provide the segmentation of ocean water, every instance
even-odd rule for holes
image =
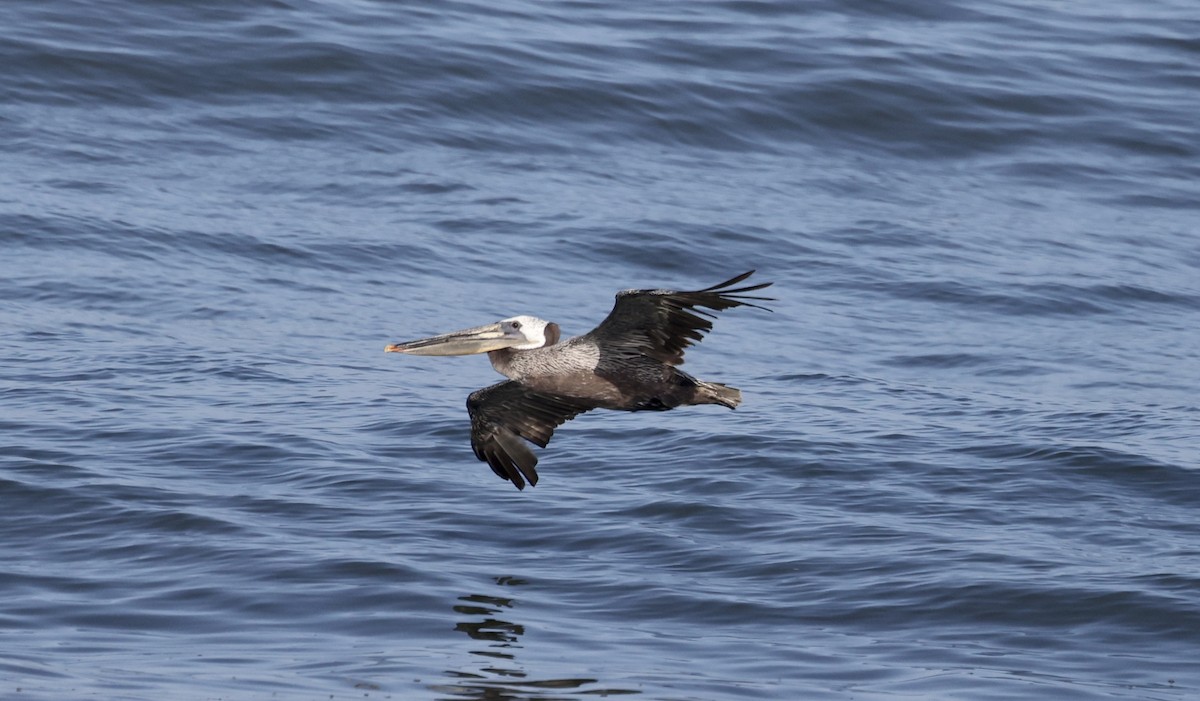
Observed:
[[[5,0],[0,11],[0,698],[20,701],[270,699],[1011,700],[1200,699],[1200,19],[1192,2],[660,2],[397,2],[374,0],[173,3]],[[500,379],[483,359],[385,356],[385,344],[528,313],[582,334],[606,315],[619,288],[698,289],[750,269],[771,287],[772,311],[730,309],[686,359],[689,373],[742,388],[745,404],[651,413],[592,412],[561,427],[540,459],[541,483],[519,493],[471,455],[465,395]]]

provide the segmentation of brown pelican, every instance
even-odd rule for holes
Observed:
[[[628,290],[617,293],[614,308],[601,324],[588,333],[559,343],[559,325],[526,315],[510,317],[496,323],[414,341],[387,345],[385,352],[443,356],[487,353],[494,368],[510,379],[472,393],[466,402],[472,425],[471,444],[477,459],[487,462],[495,473],[523,490],[526,478],[532,486],[537,483],[536,456],[523,439],[545,448],[555,428],[582,413],[597,408],[631,411],[648,410],[665,411],[682,405],[719,404],[733,409],[741,402],[741,391],[723,384],[698,380],[675,367],[683,363],[684,350],[712,328],[711,312],[741,306],[765,308],[746,300],[772,301],[768,298],[744,294],[772,285],[765,283],[730,289],[753,274],[754,270],[699,291]]]

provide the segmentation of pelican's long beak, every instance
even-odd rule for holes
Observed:
[[[415,355],[444,356],[451,356],[483,353],[508,347],[523,342],[524,338],[518,339],[505,333],[498,322],[487,325],[463,330],[427,338],[388,345],[384,352],[397,352]]]

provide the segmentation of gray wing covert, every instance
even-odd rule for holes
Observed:
[[[518,489],[524,489],[526,478],[530,485],[535,485],[539,479],[536,471],[537,457],[524,441],[529,441],[543,448],[547,445],[556,427],[595,406],[579,400],[536,392],[520,382],[510,380],[476,391],[468,397],[467,406],[471,421],[471,441],[474,452],[478,459],[486,462],[497,475],[513,482]]]

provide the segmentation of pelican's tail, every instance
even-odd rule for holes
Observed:
[[[719,383],[701,381],[697,381],[696,403],[720,404],[734,410],[741,402],[741,391],[736,388]]]

